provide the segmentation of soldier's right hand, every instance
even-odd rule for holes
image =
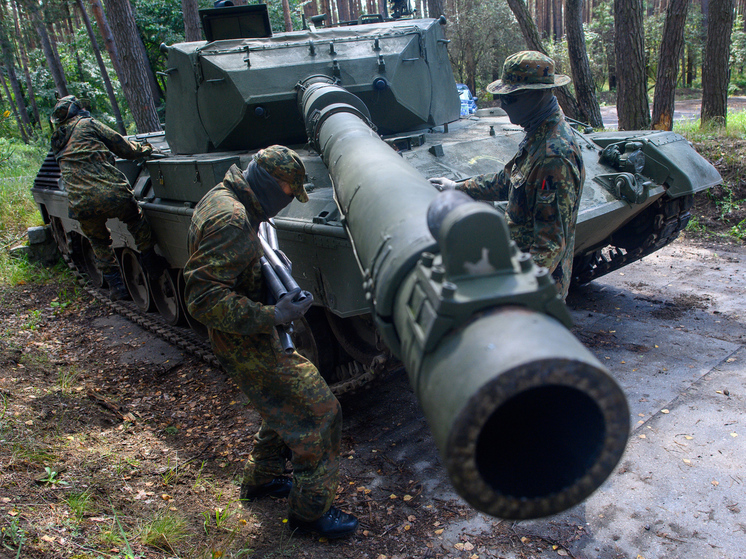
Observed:
[[[275,325],[287,324],[303,316],[311,306],[313,302],[313,298],[312,294],[306,291],[301,291],[299,288],[284,295],[275,305]]]
[[[440,191],[453,190],[457,189],[457,182],[447,178],[443,177],[438,177],[436,178],[430,178],[429,182]]]
[[[141,146],[142,148],[142,156],[147,157],[148,157],[153,153],[154,149],[152,145],[146,142]]]

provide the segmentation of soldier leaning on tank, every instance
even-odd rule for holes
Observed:
[[[500,172],[477,176],[459,183],[443,177],[429,179],[439,190],[458,189],[478,200],[507,201],[506,215],[512,238],[522,251],[530,253],[537,264],[547,268],[552,275],[563,298],[566,298],[571,278],[576,222],[585,172],[580,148],[574,138],[572,130],[565,120],[552,89],[571,82],[567,76],[555,75],[553,60],[537,51],[522,51],[509,56],[504,62],[503,77],[487,86],[487,91],[496,95],[512,123],[522,126],[526,134],[515,155]]]
[[[141,262],[151,278],[157,279],[168,266],[167,262],[155,252],[151,228],[136,201],[124,174],[115,167],[113,154],[126,159],[135,159],[149,156],[154,148],[148,143],[140,144],[129,141],[113,130],[91,117],[74,96],[66,96],[58,101],[50,118],[55,131],[52,136],[52,149],[58,162],[68,195],[69,205],[69,216],[79,222],[83,232],[90,242],[95,256],[96,266],[103,275],[110,289],[110,298],[116,301],[130,296],[123,283],[116,259],[111,249],[111,235],[105,224],[109,218],[117,218],[126,224],[141,254]]]
[[[190,257],[184,269],[188,311],[208,328],[213,350],[223,367],[248,397],[263,420],[255,439],[255,445],[244,468],[240,496],[245,502],[268,496],[288,497],[290,528],[302,532],[314,532],[330,538],[345,537],[355,532],[358,522],[355,517],[331,506],[337,489],[342,418],[340,405],[313,364],[296,352],[288,355],[283,352],[275,327],[303,316],[314,300],[309,292],[305,302],[293,302],[291,295],[284,297],[275,305],[264,304],[265,290],[260,264],[263,253],[258,234],[259,224],[274,216],[295,198],[304,204],[308,199],[304,186],[305,168],[297,153],[283,146],[272,146],[258,152],[244,172],[234,165],[229,169],[222,182],[205,195],[194,210],[188,237]],[[293,480],[284,475],[288,449],[292,454]]]

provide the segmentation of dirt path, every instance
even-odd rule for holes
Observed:
[[[746,543],[746,481],[743,477],[746,380],[745,248],[678,242],[616,273],[571,292],[568,302],[576,322],[575,333],[623,385],[630,401],[632,434],[626,453],[615,474],[588,501],[550,519],[513,523],[478,515],[452,492],[426,424],[403,373],[342,400],[345,417],[341,484],[336,504],[360,516],[361,532],[349,541],[329,542],[291,536],[284,527],[285,505],[283,501],[261,501],[244,510],[238,505],[236,479],[259,421],[244,397],[225,376],[94,304],[62,307],[62,287],[24,287],[0,292],[0,322],[4,333],[0,348],[0,527],[4,528],[0,557],[15,551],[11,529],[25,533],[23,558],[124,557],[129,545],[137,558],[269,557],[406,559],[411,558],[622,558],[653,557],[742,558]],[[182,540],[159,543],[167,552],[143,543],[143,528],[157,518],[177,518],[185,525]],[[75,495],[90,494],[89,508],[80,513],[73,505]]]

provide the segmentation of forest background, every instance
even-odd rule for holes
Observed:
[[[671,129],[676,89],[701,90],[703,124],[725,124],[727,113],[727,96],[746,88],[746,32],[743,16],[746,0],[517,0],[275,0],[268,2],[273,31],[300,30],[317,14],[327,14],[325,25],[356,21],[367,13],[393,17],[446,17],[449,51],[457,80],[466,84],[486,102],[485,84],[499,78],[504,57],[524,48],[540,50],[555,58],[558,72],[570,74],[574,83],[557,93],[566,115],[602,129],[600,104],[617,104],[620,129]],[[165,59],[159,45],[203,39],[197,9],[213,6],[209,0],[93,0],[0,0],[2,63],[2,87],[0,91],[0,134],[4,153],[12,140],[46,143],[51,132],[48,119],[58,97],[71,94],[87,100],[93,115],[125,134],[161,130],[165,111]]]

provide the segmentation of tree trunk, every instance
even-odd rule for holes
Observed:
[[[75,56],[77,67],[79,81],[83,82],[87,81],[84,75],[83,65],[78,51],[75,46],[75,31],[73,25],[72,17],[67,2],[63,2],[62,5],[66,15],[65,20],[67,24],[67,30],[69,34],[70,48]]]
[[[282,0],[282,6],[285,25],[285,32],[289,32],[293,31],[293,27],[290,9],[289,0]]]
[[[429,16],[432,18],[436,18],[440,17],[440,15],[444,14],[444,0],[429,0],[427,1]]]
[[[22,133],[22,138],[27,142],[27,135],[31,136],[32,128],[31,123],[25,103],[23,93],[20,86],[15,69],[15,63],[14,59],[13,48],[11,44],[4,25],[0,24],[0,47],[6,72],[15,98],[15,105],[17,108],[16,116],[20,115],[19,125],[19,129]],[[5,14],[3,9],[3,18],[5,19]],[[11,99],[10,94],[8,94],[9,100]]]
[[[126,0],[132,14],[132,19],[137,39],[137,43],[141,51],[143,59],[146,63],[142,68],[142,69],[147,77],[149,86],[150,86],[155,105],[158,106],[163,98],[163,91],[162,91],[150,64],[146,47],[140,36],[139,30],[137,27],[135,18],[136,8],[136,4],[132,3],[131,0]],[[125,0],[116,0],[122,2]]]
[[[47,31],[41,16],[37,0],[25,0],[24,4],[29,10],[32,22],[40,40],[47,64],[58,94],[61,97],[68,96],[68,91],[64,72],[59,61],[55,56]]]
[[[643,22],[643,0],[614,0],[615,37],[617,88],[617,108],[620,130],[647,129],[650,124],[649,105],[647,95],[647,77],[645,71],[644,33]]]
[[[707,27],[707,38],[702,69],[702,96],[701,125],[713,124],[726,125],[727,107],[727,94],[729,79],[729,69],[728,65],[731,34],[734,16],[734,0],[710,0]]]
[[[611,90],[615,90],[617,86],[616,71],[616,56],[613,42],[607,42],[604,46],[606,53],[608,81],[610,91]]]
[[[19,53],[23,69],[29,97],[31,104],[33,114],[40,130],[44,130],[35,97],[35,92],[29,69],[28,59],[24,44],[16,2],[12,2],[12,6]]]
[[[0,71],[0,81],[2,81],[3,87],[12,109],[19,131],[21,138],[24,143],[28,144],[28,137],[25,130],[20,118],[18,112],[16,105],[12,103],[12,97],[4,77]]]
[[[112,22],[112,29],[119,54],[121,71],[119,78],[139,133],[154,132],[162,129],[158,116],[152,90],[150,86],[148,74],[150,67],[148,61],[143,54],[144,50],[138,32],[129,0],[107,0],[108,15]]]
[[[198,0],[181,0],[182,11],[183,15],[185,34],[185,41],[190,42],[198,41],[202,40],[202,35],[199,18],[198,9]]]
[[[595,86],[592,75],[585,45],[585,39],[582,20],[583,14],[582,5],[584,0],[565,0],[565,25],[572,78],[578,103],[585,121],[589,123],[593,128],[603,128],[603,122],[598,102],[596,97]]]
[[[57,45],[58,43],[57,36],[54,29],[53,25],[46,23],[44,23],[49,39],[51,50],[57,66],[59,67],[64,78],[64,69],[59,52]],[[45,22],[48,20],[47,14],[42,11],[44,16],[43,18]]]
[[[350,21],[349,5],[347,0],[339,0],[337,3],[337,8],[340,22],[346,21]]]
[[[652,119],[652,128],[659,130],[672,130],[678,69],[679,62],[682,58],[684,42],[684,29],[690,0],[669,0],[661,41],[659,62],[657,72]]]
[[[529,49],[541,52],[546,55],[547,52],[543,45],[536,26],[526,5],[523,0],[507,0],[510,8],[514,14],[518,22],[525,40]],[[566,116],[575,119],[581,119],[580,109],[576,100],[571,93],[568,86],[558,88],[554,88],[554,92]]]
[[[553,0],[553,41],[556,42],[562,38],[563,22],[562,4],[562,0]]]
[[[121,76],[121,69],[119,63],[119,58],[115,41],[102,6],[100,0],[89,0],[94,17],[97,22],[99,32],[104,40],[104,44],[111,61],[116,74]]]
[[[82,19],[88,33],[92,48],[101,72],[103,82],[111,105],[112,111],[116,121],[116,129],[120,134],[125,135],[126,131],[118,103],[104,62],[98,44],[94,31],[91,25],[90,20],[84,7],[83,0],[75,0]]]

